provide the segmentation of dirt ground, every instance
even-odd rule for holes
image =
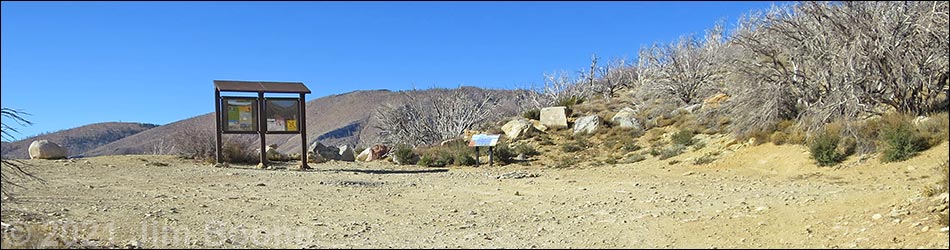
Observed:
[[[923,198],[922,189],[939,181],[939,165],[948,159],[948,143],[943,143],[905,162],[882,164],[875,158],[852,157],[839,168],[818,168],[812,163],[804,146],[768,144],[737,149],[712,163],[698,166],[689,163],[690,153],[672,158],[684,163],[671,164],[652,158],[636,163],[557,169],[533,165],[433,168],[376,163],[335,162],[312,165],[313,171],[259,170],[246,165],[222,168],[169,156],[113,156],[55,161],[29,160],[27,169],[45,181],[23,181],[12,199],[2,201],[3,248],[54,245],[158,248],[163,247],[209,247],[232,248],[255,247],[320,248],[919,248],[948,248],[948,236],[936,212],[947,210],[945,193]]]

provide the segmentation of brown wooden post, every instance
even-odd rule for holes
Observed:
[[[301,169],[308,169],[308,150],[306,128],[306,115],[305,93],[300,93],[300,98],[298,102],[299,107],[298,108],[300,120],[298,122],[298,131],[301,137]]]
[[[264,97],[264,92],[258,92],[258,108],[257,112],[258,120],[258,127],[260,138],[260,164],[259,166],[263,168],[267,166],[266,149],[266,117],[264,108],[265,104]]]
[[[215,144],[216,148],[215,149],[215,163],[221,163],[222,154],[221,149],[222,145],[222,122],[221,124],[222,115],[226,112],[222,112],[221,107],[221,101],[220,90],[215,86],[215,129],[216,137]]]

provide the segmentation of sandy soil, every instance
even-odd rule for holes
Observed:
[[[673,157],[684,163],[672,164],[652,158],[636,163],[557,169],[516,164],[492,167],[427,168],[379,163],[355,163],[339,162],[314,164],[310,171],[260,170],[247,166],[221,168],[168,156],[114,156],[54,161],[30,159],[27,169],[46,181],[23,182],[15,198],[2,201],[3,247],[37,246],[19,244],[27,238],[31,244],[62,244],[153,248],[162,247],[415,248],[919,248],[948,248],[948,236],[933,210],[946,210],[945,199],[921,196],[921,189],[938,181],[938,165],[948,158],[948,143],[943,143],[906,162],[882,164],[877,160],[852,157],[839,168],[818,168],[809,160],[805,147],[765,145],[741,148],[708,165],[695,166],[687,160],[700,152]]]

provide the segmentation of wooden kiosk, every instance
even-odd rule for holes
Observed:
[[[305,95],[312,92],[301,82],[271,82],[249,81],[214,80],[215,94],[215,104],[216,148],[215,157],[216,163],[222,163],[222,134],[258,134],[260,138],[260,167],[267,166],[266,147],[266,134],[300,134],[301,140],[301,169],[307,169],[307,152]],[[220,92],[232,92],[257,93],[257,97],[239,96],[222,96]],[[299,94],[299,97],[265,97],[265,93],[294,94]]]

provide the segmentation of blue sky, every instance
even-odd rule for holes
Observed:
[[[588,66],[592,52],[605,59],[616,57],[634,58],[639,47],[656,42],[667,42],[687,33],[700,34],[719,20],[733,26],[737,18],[755,9],[767,9],[772,2],[2,2],[1,82],[2,106],[27,111],[35,125],[21,128],[19,138],[98,122],[119,121],[164,124],[214,111],[212,80],[303,81],[313,92],[307,99],[359,90],[471,86],[494,88],[514,88],[542,82],[542,73],[560,70],[574,71]]]

